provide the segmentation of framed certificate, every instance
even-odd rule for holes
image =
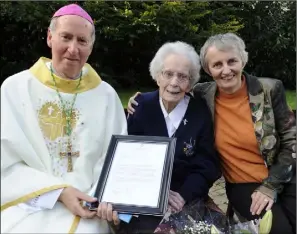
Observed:
[[[145,215],[164,215],[167,209],[169,191],[175,150],[176,138],[147,136],[131,136],[113,135],[111,139],[103,167],[97,186],[95,194],[99,202],[107,202],[112,204],[114,209],[120,213],[138,214]]]

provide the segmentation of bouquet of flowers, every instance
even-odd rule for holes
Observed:
[[[245,222],[235,224],[235,225],[230,226],[229,231],[229,233],[234,234],[260,234],[265,233],[265,234],[270,232],[272,224],[272,214],[271,210],[268,210],[262,218]]]
[[[195,201],[190,204],[186,205],[181,211],[177,213],[173,213],[169,210],[165,215],[163,219],[159,225],[156,229],[154,233],[163,234],[208,234],[215,233],[219,234],[223,233],[227,233],[228,229],[228,219],[223,212],[223,211],[218,208],[211,199],[206,200],[199,200]]]
[[[177,213],[173,213],[169,210],[164,217],[156,229],[154,233],[161,234],[252,234],[269,233],[271,228],[272,218],[272,214],[270,210],[264,215],[262,219],[249,221],[241,223],[231,223],[227,216],[216,206],[212,200],[205,201],[199,200],[185,206],[181,212]]]

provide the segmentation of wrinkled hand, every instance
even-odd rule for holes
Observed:
[[[251,208],[250,206],[250,211],[252,214],[253,215],[258,214],[256,215],[260,215],[263,209],[266,207],[266,211],[270,209],[271,209],[272,206],[274,202],[273,199],[266,195],[258,191],[256,191],[251,195],[252,201]]]
[[[109,203],[103,202],[99,204],[99,206],[97,210],[97,216],[101,219],[109,221],[114,223],[114,225],[118,225],[120,224],[120,220],[119,220],[117,211],[113,211],[112,205]]]
[[[132,104],[136,106],[138,106],[138,102],[135,101],[135,99],[140,93],[141,95],[141,92],[137,92],[133,95],[135,96],[130,97],[128,102],[127,109],[128,113],[132,115],[134,115],[132,114],[136,111],[135,110],[132,106]]]
[[[89,196],[84,193],[73,187],[68,187],[63,189],[62,193],[60,195],[58,200],[64,204],[72,213],[73,214],[79,216],[83,218],[93,218],[96,214],[96,212],[92,211],[90,211],[86,208],[82,207],[81,202],[84,201],[89,202],[93,202],[97,201],[97,199],[93,197]]]
[[[170,214],[174,214],[180,212],[178,211],[169,204],[168,205],[167,212],[170,212]]]
[[[169,207],[172,211],[177,212],[181,211],[184,205],[185,205],[185,201],[180,194],[171,190],[169,192],[169,199],[168,204],[169,202]]]

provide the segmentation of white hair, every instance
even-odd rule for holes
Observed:
[[[201,69],[199,56],[195,50],[194,47],[184,42],[178,41],[174,42],[169,42],[162,45],[157,52],[154,57],[150,64],[149,68],[150,74],[155,81],[157,80],[159,75],[162,71],[164,65],[164,61],[167,56],[171,54],[179,55],[183,55],[184,56],[190,61],[191,65],[189,73],[190,75],[190,83],[191,89],[194,85],[194,84],[198,82],[200,78],[200,67]]]
[[[56,17],[52,18],[50,22],[49,29],[52,33],[53,32],[56,30],[57,24],[57,19],[60,17]],[[92,45],[94,44],[95,40],[95,27],[96,26],[92,25],[92,29],[91,36],[92,42],[91,40]]]
[[[225,34],[219,34],[209,37],[203,46],[200,51],[201,64],[205,72],[209,74],[208,63],[206,56],[208,50],[211,46],[215,46],[218,50],[224,51],[233,50],[238,54],[243,64],[244,67],[248,61],[248,52],[245,50],[246,48],[244,41],[238,36],[233,33],[227,33]]]

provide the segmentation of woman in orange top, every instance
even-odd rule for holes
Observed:
[[[245,44],[242,39],[232,33],[214,35],[209,38],[201,49],[200,53],[202,68],[213,78],[215,82],[197,83],[193,91],[195,97],[201,96],[205,98],[212,113],[215,130],[215,141],[217,149],[221,157],[221,164],[226,183],[226,192],[230,203],[246,219],[251,220],[263,215],[266,210],[272,209],[273,217],[272,228],[270,233],[275,234],[283,233],[290,234],[296,233],[296,140],[296,123],[293,112],[287,106],[284,89],[280,80],[252,76],[243,71],[248,59],[248,54],[245,49]],[[135,103],[133,97],[129,103],[128,110],[130,114],[134,111],[130,103]]]
[[[216,147],[221,157],[221,163],[226,183],[226,191],[229,201],[242,216],[250,220],[256,218],[267,210],[272,208],[273,218],[271,233],[296,233],[296,153],[295,149],[296,141],[296,123],[293,112],[288,107],[283,86],[280,80],[252,76],[243,71],[248,59],[248,54],[245,49],[245,44],[241,38],[231,33],[214,35],[206,41],[200,52],[202,66],[207,73],[212,76],[215,82],[197,84],[194,89],[194,94],[203,96],[207,101],[214,118]]]

